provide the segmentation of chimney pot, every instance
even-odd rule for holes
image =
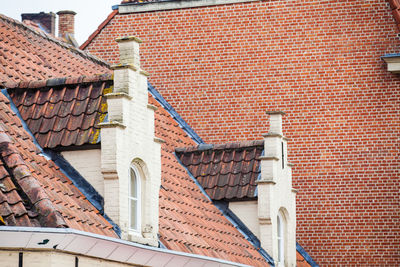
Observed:
[[[55,34],[55,21],[56,15],[52,12],[48,13],[42,12],[39,13],[27,13],[21,14],[22,23],[23,22],[27,20],[28,20],[38,24],[48,33],[54,36]]]
[[[58,34],[60,38],[65,38],[69,39],[69,35],[73,37],[74,35],[74,18],[76,14],[76,12],[68,10],[64,10],[57,12],[58,17],[59,16],[58,30]]]

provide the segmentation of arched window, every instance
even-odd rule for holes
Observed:
[[[129,228],[130,230],[139,231],[141,230],[141,179],[140,174],[137,168],[133,165],[131,165],[130,170],[130,182],[128,199],[129,201]]]
[[[285,239],[285,235],[284,237],[285,229],[284,230],[285,226],[284,220],[281,214],[282,213],[278,213],[277,220],[277,230],[278,250],[278,266],[284,266],[285,252],[285,243],[284,245]]]

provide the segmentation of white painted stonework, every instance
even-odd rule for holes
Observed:
[[[62,156],[87,180],[97,191],[100,195],[104,196],[104,187],[103,176],[101,172],[101,149],[91,149],[89,150],[67,151],[61,152]]]
[[[229,205],[229,209],[242,221],[257,238],[260,238],[260,231],[258,219],[258,205],[257,201],[236,201],[234,202],[230,202]]]
[[[258,211],[259,229],[261,245],[275,261],[276,266],[296,266],[296,205],[295,198],[296,192],[292,187],[292,173],[290,164],[287,161],[287,139],[283,136],[282,129],[282,119],[283,113],[279,112],[269,112],[270,118],[270,131],[264,135],[265,140],[264,143],[265,154],[261,159],[261,180],[258,181]],[[278,263],[278,238],[277,223],[278,213],[280,213],[284,219],[284,262]]]
[[[159,193],[161,182],[161,145],[159,140],[154,137],[154,107],[148,105],[147,73],[140,69],[139,52],[139,46],[140,40],[134,37],[117,39],[120,49],[120,64],[113,66],[114,72],[114,85],[113,92],[107,95],[108,113],[108,122],[100,124],[101,128],[101,170],[104,180],[104,189],[105,211],[122,229],[122,238],[154,246],[158,246],[158,225]],[[142,228],[139,233],[129,230],[129,214],[128,199],[130,175],[130,167],[133,162],[139,170],[141,175],[141,197],[141,222]]]

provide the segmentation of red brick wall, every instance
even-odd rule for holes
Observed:
[[[360,266],[366,265],[387,266],[400,266],[400,77],[387,72],[380,57],[385,54],[400,51],[396,27],[387,3],[382,0],[341,1],[301,0],[279,0],[201,8],[123,15],[117,15],[89,46],[90,51],[111,62],[116,62],[117,51],[114,39],[119,36],[136,35],[143,39],[142,51],[143,67],[152,74],[150,81],[207,143],[214,143],[261,138],[261,134],[267,132],[267,117],[264,110],[283,110],[288,114],[284,120],[284,132],[291,138],[289,159],[295,164],[293,176],[295,187],[300,189],[297,200],[297,239],[321,266],[333,265]]]

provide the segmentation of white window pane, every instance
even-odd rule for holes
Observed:
[[[277,219],[277,226],[278,238],[281,238],[282,237],[282,233],[281,224],[280,216],[278,216]]]
[[[130,197],[137,198],[137,179],[136,174],[133,168],[130,169],[131,174],[129,175],[131,175],[130,188]]]
[[[138,224],[137,207],[137,201],[132,199],[130,201],[130,228],[133,229],[138,230]]]

